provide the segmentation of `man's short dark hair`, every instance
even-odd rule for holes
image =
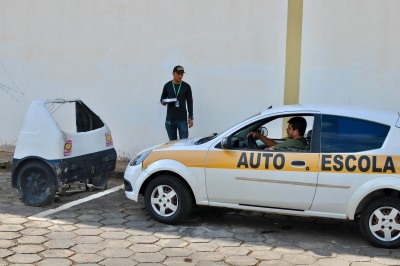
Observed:
[[[293,117],[288,120],[288,124],[291,124],[293,129],[294,130],[298,130],[300,135],[303,137],[305,133],[305,131],[307,127],[307,123],[305,119],[306,118],[300,117]]]

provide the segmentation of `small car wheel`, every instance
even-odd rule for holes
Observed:
[[[187,217],[191,210],[193,202],[192,203],[192,198],[187,185],[176,177],[169,175],[166,175],[157,177],[150,182],[146,188],[144,198],[146,208],[153,219],[163,223],[172,224],[180,221]]]
[[[106,189],[107,188],[107,184],[109,179],[109,174],[107,173],[104,173],[100,174],[91,178],[90,182],[94,187],[102,189]]]
[[[399,198],[389,197],[376,199],[369,203],[362,212],[360,218],[360,229],[363,237],[373,245],[378,247],[389,248],[394,248],[400,246],[400,202]]]
[[[23,165],[18,174],[18,190],[22,200],[26,205],[37,206],[43,206],[48,205],[53,203],[56,193],[56,179],[54,174],[50,168],[46,165],[42,163],[38,162],[29,162]]]

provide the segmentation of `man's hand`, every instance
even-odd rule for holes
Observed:
[[[190,119],[189,118],[188,123],[189,128],[193,127],[193,119]]]
[[[251,137],[259,139],[260,137],[260,133],[253,131],[249,132],[247,135],[248,137],[252,136]]]

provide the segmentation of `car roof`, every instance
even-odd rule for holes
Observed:
[[[359,106],[347,105],[319,104],[297,104],[293,105],[284,105],[275,107],[271,107],[261,112],[261,114],[267,114],[291,112],[317,113],[357,118],[367,120],[374,121],[387,124],[394,124],[399,117],[399,113],[391,111],[379,109],[363,107]]]

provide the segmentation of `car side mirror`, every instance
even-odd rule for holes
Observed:
[[[230,149],[231,147],[230,142],[230,138],[228,137],[226,137],[222,139],[221,142],[221,147],[224,149]]]

